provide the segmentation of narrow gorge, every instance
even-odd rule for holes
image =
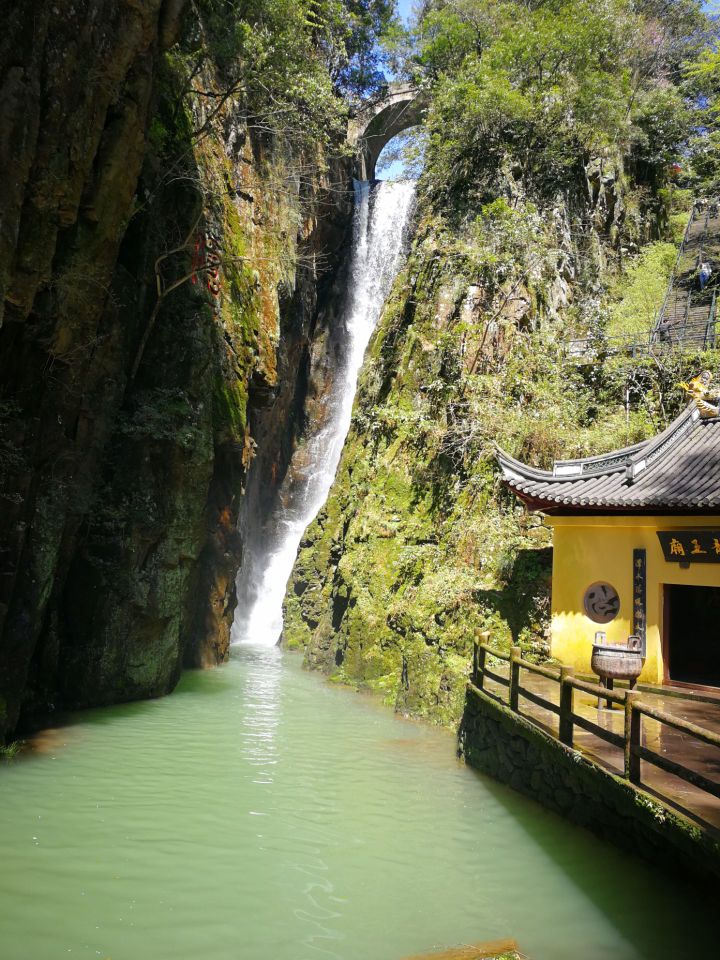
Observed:
[[[195,20],[175,2],[133,3],[80,4],[71,16],[50,3],[11,14],[4,43],[2,105],[6,130],[3,275],[5,312],[2,330],[3,433],[2,598],[0,605],[0,728],[5,736],[51,710],[166,694],[176,683],[183,665],[212,665],[226,660],[235,602],[234,579],[243,552],[237,525],[247,473],[256,449],[254,417],[265,434],[260,461],[282,478],[302,416],[304,373],[324,286],[330,287],[350,230],[352,213],[351,164],[341,153],[342,127],[321,143],[298,144],[285,132],[265,133],[262,116],[251,116],[222,44],[226,24],[211,3]]]

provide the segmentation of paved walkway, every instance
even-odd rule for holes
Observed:
[[[720,783],[720,749],[703,743],[688,735],[644,716],[642,720],[643,730],[643,745],[701,774],[712,781]],[[704,826],[720,829],[720,800],[643,760],[641,765],[642,787]],[[639,700],[709,730],[720,733],[720,696],[711,702],[689,700],[684,698],[641,692]],[[624,764],[623,751],[587,731],[574,727],[574,745],[576,749],[615,773],[623,774]],[[598,709],[598,699],[576,689],[574,696],[574,712],[621,737],[624,733],[624,711],[622,707]],[[559,697],[559,683],[522,669],[520,681],[521,686],[557,705]],[[559,717],[520,696],[520,713],[536,722],[557,738]],[[485,689],[507,703],[507,688],[486,678]],[[501,675],[507,675],[507,664],[496,663],[491,669]]]

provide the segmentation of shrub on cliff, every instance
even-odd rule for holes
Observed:
[[[425,3],[416,30],[417,50],[404,58],[404,72],[430,87],[429,134],[425,186],[438,205],[472,196],[491,198],[508,172],[530,192],[552,192],[571,183],[588,157],[608,154],[631,155],[643,178],[657,189],[663,182],[668,164],[686,147],[697,119],[697,103],[682,82],[682,65],[696,58],[712,29],[699,0],[632,1],[628,0],[538,0],[532,3],[452,0]]]
[[[223,72],[227,88],[239,102],[244,102],[258,129],[314,149],[343,134],[348,99],[373,93],[384,83],[377,40],[393,21],[393,0],[301,0],[198,0],[183,43],[184,51],[196,67],[209,56]]]

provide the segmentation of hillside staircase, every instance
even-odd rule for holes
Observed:
[[[568,358],[580,362],[587,361],[591,355],[625,355],[632,357],[665,350],[698,351],[716,349],[720,344],[717,313],[720,282],[720,202],[697,201],[693,206],[671,275],[665,299],[652,328],[640,334],[630,334],[612,337],[594,337],[572,340],[567,345]],[[700,290],[698,279],[698,266],[706,260],[714,271],[704,289]]]

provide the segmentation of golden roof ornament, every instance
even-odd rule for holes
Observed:
[[[720,415],[720,391],[711,387],[712,374],[709,370],[705,370],[693,378],[687,383],[683,382],[679,384],[695,403],[701,418],[712,418]]]

